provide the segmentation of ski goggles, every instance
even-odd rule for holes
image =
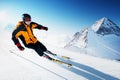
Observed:
[[[31,18],[25,18],[25,21],[31,21]]]

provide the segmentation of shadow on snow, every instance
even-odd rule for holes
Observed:
[[[70,68],[69,68],[65,66],[61,65],[61,67],[65,68],[65,69],[70,71],[76,74],[84,77],[90,80],[120,80],[120,79],[114,77],[104,73],[93,68],[89,66],[78,63],[71,60],[66,60],[59,58],[57,58],[65,62],[71,63],[73,66]],[[53,74],[54,74],[62,78],[63,79],[68,80],[66,78],[55,73],[49,70],[34,62],[19,55],[19,54],[12,52],[10,53],[12,53],[21,58],[22,58],[27,61],[34,64],[35,65],[44,69],[52,73]]]
[[[71,63],[73,66],[70,68],[63,66],[62,67],[76,74],[84,77],[90,80],[119,80],[119,79],[104,73],[93,68],[89,66],[78,63],[71,60],[66,60],[59,58],[61,60],[65,62]]]

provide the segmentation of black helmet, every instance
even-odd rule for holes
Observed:
[[[28,14],[23,14],[22,17],[23,15],[23,20],[24,22],[26,18],[29,18],[31,21],[31,16]]]

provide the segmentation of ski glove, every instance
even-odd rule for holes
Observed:
[[[20,51],[23,51],[24,50],[24,46],[23,48],[20,43],[17,43],[16,45]]]
[[[48,27],[42,27],[40,28],[47,31],[48,29]]]

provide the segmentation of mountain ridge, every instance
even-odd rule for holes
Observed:
[[[68,42],[65,46],[66,49],[72,50],[73,47],[74,50],[78,50],[80,52],[94,56],[96,56],[104,58],[114,59],[119,60],[120,58],[120,52],[118,43],[120,43],[120,35],[119,37],[120,32],[120,28],[114,23],[110,20],[104,17],[104,18],[101,19],[95,22],[92,26],[93,27],[89,27],[84,29],[79,32],[76,32],[70,42]]]
[[[94,23],[92,26],[92,30],[98,34],[103,35],[115,34],[116,36],[120,36],[120,27],[116,25],[113,21],[105,17],[102,18]]]

